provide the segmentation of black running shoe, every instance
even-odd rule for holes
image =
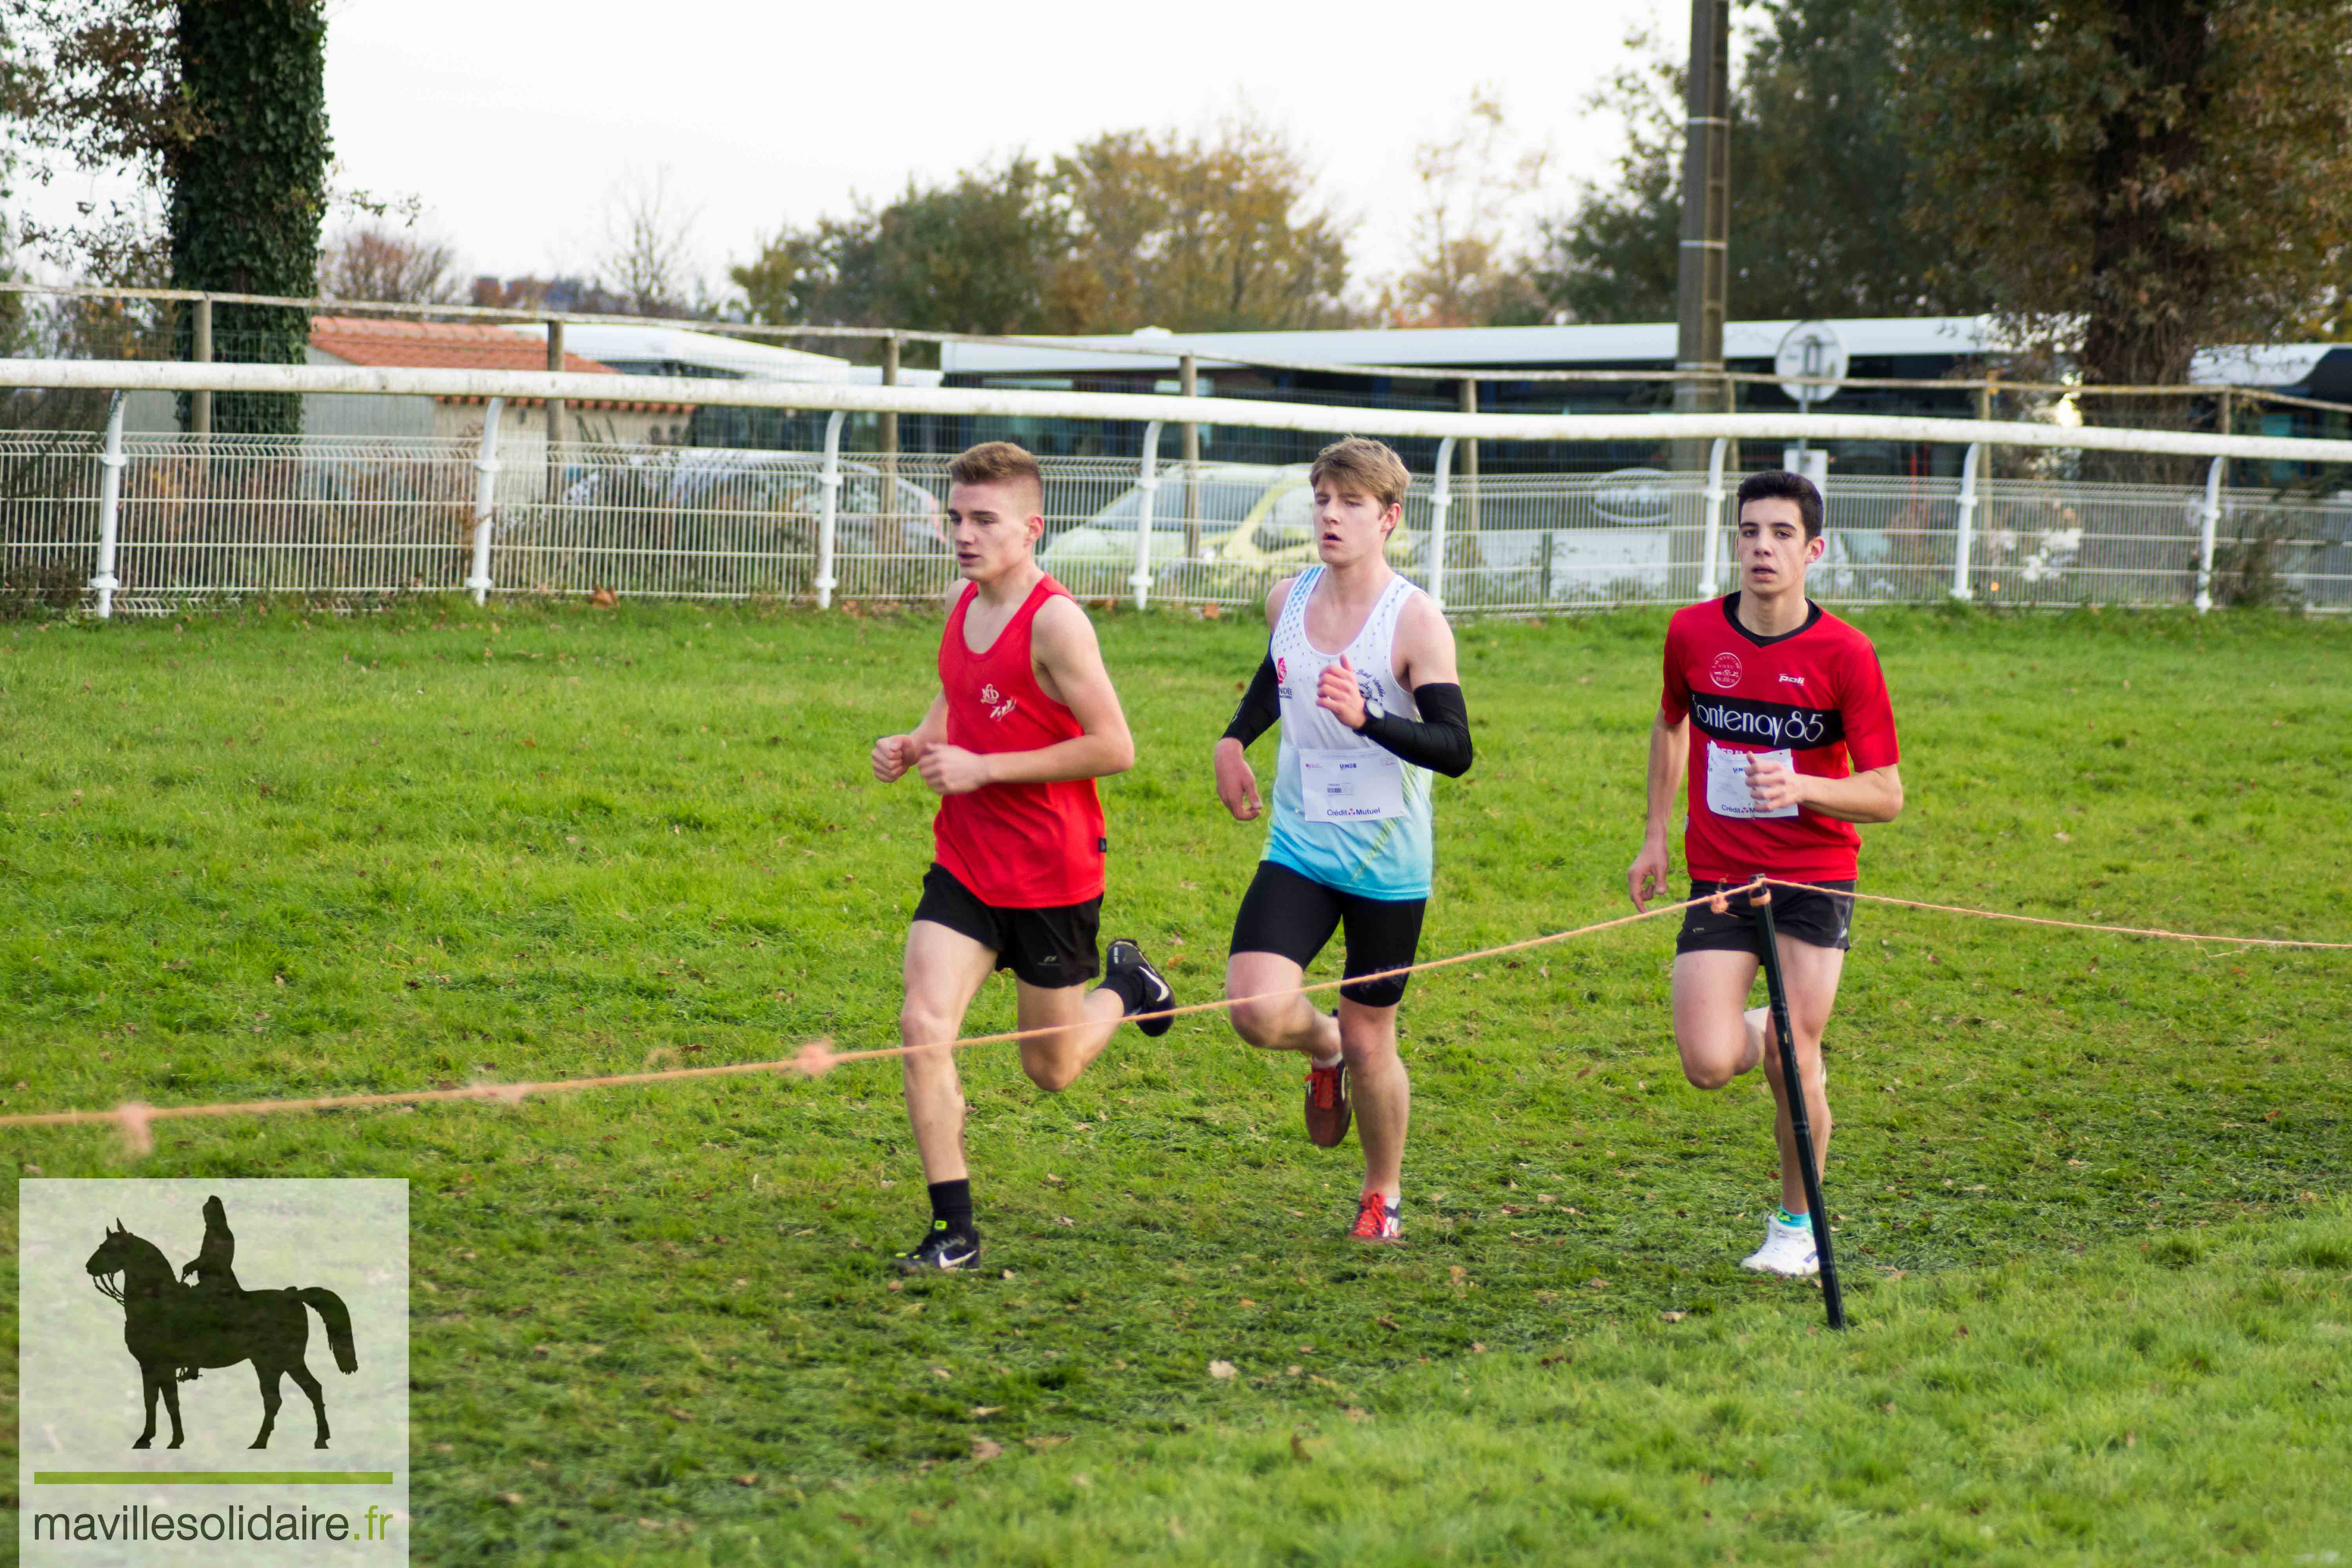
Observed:
[[[1106,981],[1120,989],[1123,994],[1140,998],[1130,1003],[1128,1015],[1147,1036],[1157,1037],[1166,1034],[1172,1021],[1168,1010],[1174,1003],[1172,988],[1131,940],[1118,938],[1110,944],[1107,956]],[[1132,975],[1132,984],[1124,983]]]
[[[976,1232],[952,1232],[945,1220],[934,1220],[931,1231],[915,1249],[896,1256],[891,1261],[898,1272],[908,1275],[964,1269],[975,1262],[980,1253],[980,1239]]]

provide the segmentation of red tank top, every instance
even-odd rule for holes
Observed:
[[[1105,821],[1095,782],[1087,779],[1043,783],[1005,783],[941,798],[935,822],[936,860],[989,906],[1008,909],[1050,908],[1081,903],[1102,895],[1105,883]],[[1035,616],[1049,598],[1067,591],[1050,575],[1043,577],[993,642],[980,654],[967,648],[963,626],[978,588],[968,586],[946,621],[937,664],[946,702],[948,743],[979,753],[1032,751],[1082,736],[1083,728],[1068,708],[1046,695],[1034,678],[1031,632]]]

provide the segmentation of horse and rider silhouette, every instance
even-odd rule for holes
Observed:
[[[142,1373],[146,1426],[132,1448],[152,1447],[159,1394],[169,1411],[173,1450],[184,1444],[177,1381],[197,1377],[201,1371],[251,1360],[258,1379],[265,1414],[252,1449],[267,1448],[281,1403],[280,1378],[289,1374],[307,1395],[316,1415],[316,1448],[328,1448],[330,1434],[320,1384],[303,1363],[310,1328],[305,1306],[319,1311],[337,1365],[345,1374],[356,1371],[357,1358],[349,1313],[338,1295],[321,1287],[243,1289],[233,1272],[235,1242],[221,1199],[214,1195],[203,1206],[206,1232],[197,1258],[175,1272],[160,1248],[124,1228],[120,1217],[85,1266],[98,1289],[125,1307],[124,1343]]]

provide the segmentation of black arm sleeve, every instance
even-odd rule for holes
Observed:
[[[1468,771],[1474,759],[1468,716],[1461,688],[1455,683],[1429,683],[1414,689],[1413,697],[1424,718],[1419,722],[1391,712],[1367,723],[1360,732],[1403,761],[1457,778]]]
[[[1237,740],[1245,749],[1278,721],[1280,714],[1276,668],[1270,650],[1262,661],[1223,735]]]

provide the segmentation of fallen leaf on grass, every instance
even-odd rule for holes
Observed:
[[[1390,1315],[1383,1314],[1374,1320],[1376,1324],[1391,1331],[1398,1331],[1400,1326],[1394,1318]]]
[[[1469,1348],[1473,1354],[1483,1354],[1487,1352],[1487,1347],[1483,1342],[1473,1342]]]
[[[970,1414],[972,1418],[985,1418],[1003,1412],[1003,1407],[996,1406],[976,1405],[971,1409]]]
[[[1035,1451],[1045,1451],[1060,1446],[1071,1440],[1069,1435],[1049,1435],[1030,1437],[1023,1440],[1026,1446]]]
[[[1609,1282],[1605,1278],[1594,1277],[1586,1282],[1588,1288],[1602,1289],[1609,1288]]]
[[[1450,1282],[1458,1286],[1464,1284],[1466,1279],[1466,1268],[1457,1264],[1449,1266],[1448,1273]]]
[[[1237,1369],[1234,1364],[1228,1361],[1218,1359],[1209,1363],[1207,1371],[1212,1378],[1219,1380],[1232,1380],[1237,1376]]]
[[[951,1379],[952,1373],[947,1369],[936,1366],[929,1369],[933,1375],[944,1380]]]
[[[755,1473],[748,1473],[739,1475],[733,1478],[734,1483],[740,1487],[749,1488],[757,1486],[760,1477]]]
[[[976,1436],[971,1441],[971,1458],[974,1463],[986,1462],[1001,1457],[1003,1451],[1002,1445],[991,1439]]]
[[[513,1492],[498,1493],[497,1501],[510,1507],[520,1507],[524,1500],[520,1494]]]
[[[1361,1407],[1351,1405],[1342,1406],[1343,1415],[1352,1421],[1362,1422],[1371,1418],[1371,1413]]]
[[[1674,1310],[1662,1312],[1661,1317],[1663,1321],[1670,1323],[1678,1322],[1687,1318],[1688,1314],[1685,1310]]]

